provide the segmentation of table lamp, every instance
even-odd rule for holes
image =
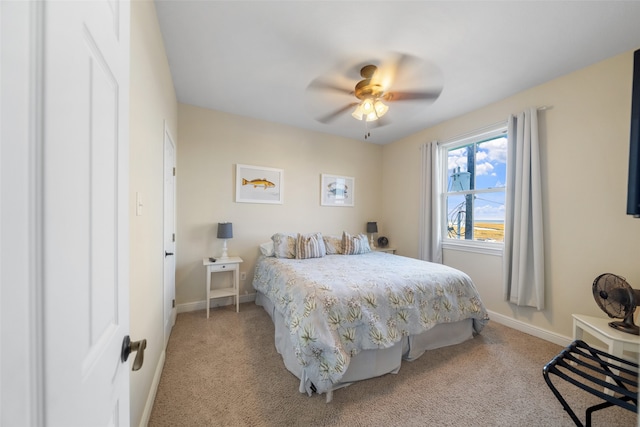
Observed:
[[[371,248],[375,248],[373,234],[378,232],[377,223],[375,222],[367,222],[366,230],[370,237],[370,246]]]
[[[223,251],[220,259],[228,259],[227,246],[227,239],[232,238],[233,234],[232,223],[225,222],[223,223],[218,223],[217,238],[224,239],[223,244]]]

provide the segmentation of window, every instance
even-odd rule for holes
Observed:
[[[507,135],[506,126],[502,125],[498,128],[455,140],[442,145],[447,166],[443,169],[446,175],[442,181],[446,186],[443,192],[444,221],[444,232],[445,242],[464,241],[504,243],[506,169],[507,165]]]

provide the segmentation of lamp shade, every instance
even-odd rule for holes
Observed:
[[[375,222],[367,222],[367,228],[366,226],[367,233],[376,233],[378,232],[377,223]]]
[[[225,222],[227,223],[218,223],[217,236],[217,238],[225,239],[232,238],[233,234],[232,223]]]

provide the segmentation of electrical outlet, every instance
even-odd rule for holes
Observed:
[[[241,272],[240,275],[240,280],[242,280],[242,281],[246,280],[246,272]]]

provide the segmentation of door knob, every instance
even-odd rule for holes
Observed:
[[[165,251],[165,257],[174,255],[174,253]]]
[[[139,341],[131,342],[129,335],[126,335],[123,340],[122,348],[121,353],[121,360],[123,363],[127,361],[129,356],[133,352],[137,352],[133,365],[132,370],[135,371],[139,370],[142,366],[144,361],[144,351],[146,348],[147,343],[145,339]]]

